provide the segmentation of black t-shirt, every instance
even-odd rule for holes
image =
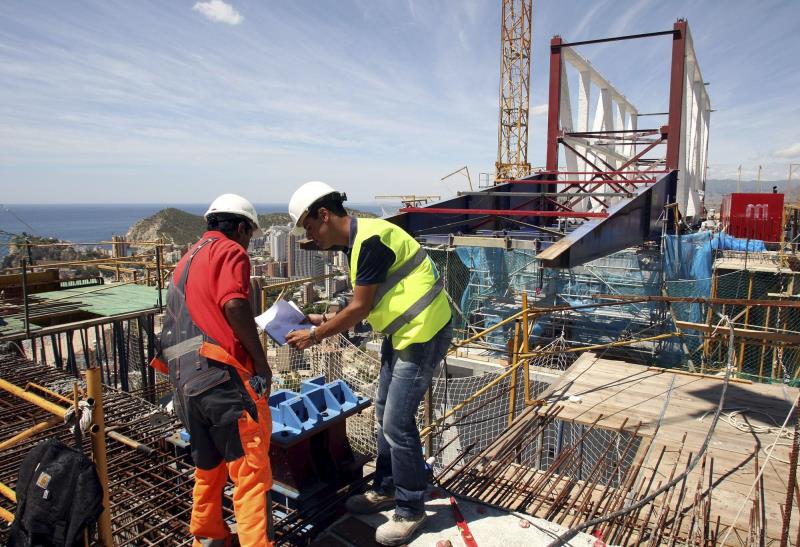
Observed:
[[[396,254],[381,241],[378,234],[368,238],[362,242],[356,269],[356,285],[370,285],[383,283],[386,279],[389,270],[396,260]],[[357,228],[357,222],[355,218],[351,219],[350,235],[351,244],[355,239]],[[352,245],[346,252],[347,257],[350,261],[352,249]]]

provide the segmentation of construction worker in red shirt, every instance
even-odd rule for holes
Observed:
[[[235,540],[223,519],[222,504],[223,490],[229,476],[235,485],[233,500],[239,544],[243,546],[272,546],[267,536],[267,494],[273,483],[268,454],[272,426],[268,402],[271,371],[257,333],[249,298],[250,261],[246,251],[251,238],[259,231],[256,210],[250,202],[238,195],[224,194],[216,199],[205,214],[208,230],[176,266],[168,291],[165,321],[160,340],[161,346],[153,366],[167,371],[175,389],[174,404],[177,414],[190,434],[191,452],[196,468],[190,531],[194,538],[193,546],[220,547],[233,545]]]

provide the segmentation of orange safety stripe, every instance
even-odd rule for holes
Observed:
[[[151,361],[148,365],[156,371],[162,374],[167,375],[169,374],[168,365],[158,357],[156,355]]]
[[[219,345],[207,342],[203,342],[199,350],[199,354],[205,357],[228,365],[237,370],[245,388],[248,393],[253,400],[257,401],[258,397],[249,383],[249,379],[254,375],[252,360],[248,357],[249,368],[243,365]]]
[[[223,520],[222,493],[229,475],[235,486],[233,497],[234,513],[236,517],[239,543],[244,547],[272,547],[273,543],[267,539],[267,512],[271,510],[267,505],[267,495],[272,483],[272,475],[269,460],[269,449],[272,424],[267,400],[263,398],[256,402],[258,417],[256,422],[246,411],[238,421],[239,434],[244,452],[243,456],[231,462],[222,462],[212,470],[195,469],[194,501],[190,524],[190,531],[194,537],[194,546],[215,545],[215,541],[202,541],[217,539],[221,545],[230,538],[230,533]]]
[[[238,370],[245,375],[245,379],[249,379],[253,375],[253,371],[240,363],[224,349],[221,346],[207,342],[203,342],[199,350],[199,354],[205,357],[231,366]]]

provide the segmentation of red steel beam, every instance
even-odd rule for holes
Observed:
[[[602,175],[607,174],[611,175],[620,174],[634,174],[661,173],[667,173],[671,170],[651,170],[643,171],[640,170],[636,171],[540,171],[539,173],[547,174],[566,175],[578,175],[582,174],[593,175]]]
[[[679,169],[684,88],[686,46],[687,24],[686,20],[678,20],[674,25],[674,30],[672,48],[672,58],[670,84],[668,128],[666,163],[667,169]]]
[[[562,38],[559,36],[554,36],[551,40],[550,69],[548,113],[547,151],[546,160],[546,168],[550,171],[554,171],[558,169],[558,142],[560,130],[560,101],[561,93],[562,55],[561,50]]]
[[[556,185],[563,184],[569,185],[574,184],[585,184],[591,182],[616,183],[635,184],[651,184],[657,181],[655,179],[633,179],[629,180],[621,179],[612,179],[582,180],[573,179],[565,180],[534,180],[524,179],[520,180],[504,179],[502,183],[529,184]]]
[[[512,216],[530,216],[572,218],[607,218],[609,213],[579,212],[520,210],[494,209],[443,208],[407,207],[398,210],[402,213],[452,214],[479,215]]]
[[[660,144],[666,139],[663,135],[659,140],[653,142],[638,153],[621,166],[622,169],[626,168],[632,164],[636,163],[638,160],[651,150]]]

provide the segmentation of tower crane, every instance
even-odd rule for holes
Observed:
[[[527,159],[528,137],[532,16],[532,0],[502,0],[501,59],[501,69],[499,111],[498,149],[495,180],[496,184],[506,179],[517,179],[528,175],[531,169]]]

